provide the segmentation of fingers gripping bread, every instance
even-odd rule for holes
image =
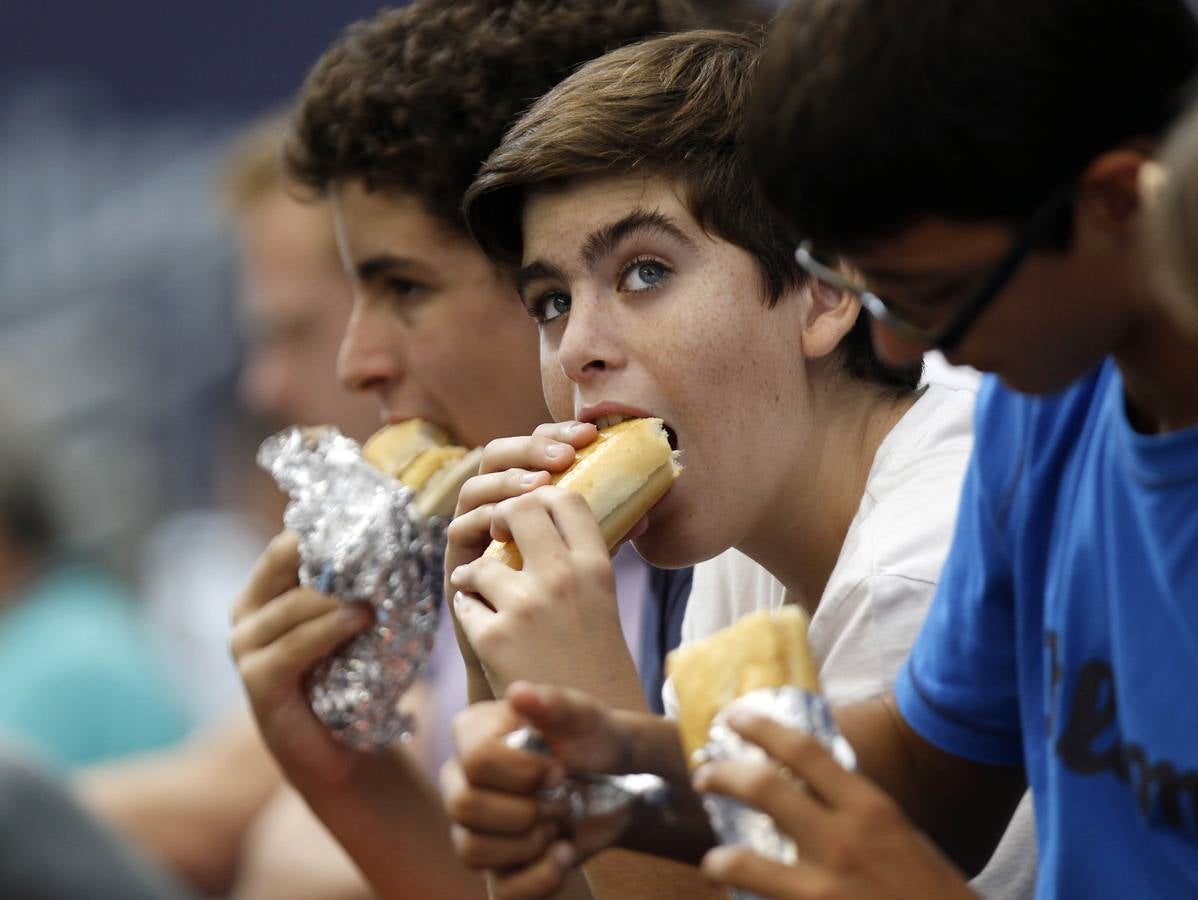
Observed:
[[[579,450],[571,468],[553,478],[551,484],[581,493],[595,515],[609,549],[615,546],[666,492],[681,472],[676,451],[672,450],[661,420],[653,417],[627,420],[600,430],[595,442]],[[516,570],[522,568],[522,558],[514,544],[496,541],[491,544],[484,555],[498,559]]]

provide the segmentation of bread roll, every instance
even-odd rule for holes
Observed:
[[[477,474],[482,454],[482,448],[469,449],[450,444],[448,434],[442,429],[421,419],[410,419],[400,424],[384,427],[369,438],[363,447],[363,456],[370,464],[398,480],[413,492],[417,514],[423,518],[452,516],[460,489],[468,478]]]
[[[792,685],[814,693],[819,691],[818,673],[811,655],[807,633],[809,620],[805,612],[797,606],[787,605],[780,610],[753,613],[709,637],[680,647],[667,656],[666,668],[678,701],[678,723],[688,761],[706,743],[712,719],[726,705],[741,696],[754,690]]]
[[[678,452],[671,449],[662,421],[656,418],[641,418],[627,420],[600,430],[597,440],[578,451],[571,467],[553,478],[551,484],[581,493],[598,521],[608,548],[614,547],[666,492],[681,472],[677,459]],[[498,559],[514,569],[522,569],[522,558],[515,544],[495,541],[489,546],[484,555]]]

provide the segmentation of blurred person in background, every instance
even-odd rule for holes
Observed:
[[[217,187],[219,205],[235,241],[239,266],[237,312],[244,349],[237,391],[240,404],[227,412],[216,440],[216,499],[209,508],[184,510],[169,517],[153,529],[143,552],[142,583],[155,628],[165,644],[175,679],[197,726],[208,725],[243,702],[240,686],[228,654],[228,598],[234,597],[268,538],[278,531],[287,498],[255,463],[256,447],[267,435],[293,424],[331,424],[360,441],[377,426],[377,414],[371,401],[348,391],[335,379],[337,352],[353,301],[349,283],[340,265],[328,206],[296,198],[281,171],[277,154],[287,125],[284,112],[263,116],[233,139]]]
[[[344,389],[336,380],[336,358],[352,304],[351,284],[340,266],[328,204],[298,199],[283,174],[278,158],[287,123],[284,113],[266,116],[236,137],[223,172],[219,195],[237,240],[242,288],[240,306],[247,343],[239,390],[245,408],[223,450],[227,500],[225,508],[178,516],[156,536],[151,582],[158,601],[156,618],[175,654],[177,680],[194,695],[192,707],[212,723],[179,749],[90,770],[79,781],[85,804],[200,892],[268,900],[272,898],[356,898],[370,895],[352,863],[279,774],[243,704],[228,656],[228,604],[270,531],[279,529],[286,498],[254,463],[254,448],[263,437],[290,424],[333,424],[355,439],[364,439],[376,425],[375,404]]]
[[[0,735],[31,745],[31,752],[51,766],[66,769],[170,744],[184,733],[184,712],[167,687],[162,668],[134,598],[116,579],[94,565],[74,556],[61,544],[45,467],[38,464],[36,437],[24,429],[13,410],[0,411],[0,627]]]

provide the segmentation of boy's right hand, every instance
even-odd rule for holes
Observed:
[[[539,425],[531,436],[510,437],[493,440],[485,446],[478,475],[468,480],[461,489],[453,521],[449,528],[445,567],[447,573],[478,558],[491,543],[491,512],[497,503],[529,492],[550,482],[552,476],[566,470],[573,463],[576,451],[594,442],[599,433],[594,425],[570,421]]]
[[[453,610],[454,589],[447,579],[458,567],[478,559],[491,543],[491,520],[494,507],[504,500],[524,494],[549,483],[553,475],[564,471],[573,463],[576,450],[594,442],[598,433],[595,426],[571,421],[539,425],[532,435],[494,439],[485,446],[478,474],[467,481],[460,491],[454,518],[448,527],[445,561],[445,595],[448,609]],[[494,696],[477,655],[460,630],[454,618],[461,652],[466,665],[470,697],[474,699]]]
[[[350,775],[363,756],[338,742],[310,709],[304,678],[314,665],[344,642],[365,628],[373,620],[373,612],[363,604],[349,605],[298,585],[298,537],[285,531],[274,538],[254,566],[248,585],[235,603],[230,644],[262,736],[278,762],[295,784],[340,783]]]
[[[627,822],[627,816],[569,833],[559,811],[544,809],[537,792],[561,783],[567,771],[613,773],[625,771],[633,756],[630,734],[610,712],[577,691],[518,683],[511,685],[504,701],[474,704],[458,715],[454,723],[456,754],[442,769],[442,791],[453,826],[453,841],[460,858],[471,867],[492,872],[497,899],[547,897],[560,887],[572,867],[616,841]],[[504,741],[510,733],[529,724],[539,730],[551,752],[541,755],[511,748]]]

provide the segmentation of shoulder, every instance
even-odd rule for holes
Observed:
[[[973,446],[974,392],[932,385],[895,426],[880,447],[861,504],[847,534],[841,555],[829,583],[829,593],[869,593],[868,586],[914,583],[934,584],[950,543],[962,483]]]

